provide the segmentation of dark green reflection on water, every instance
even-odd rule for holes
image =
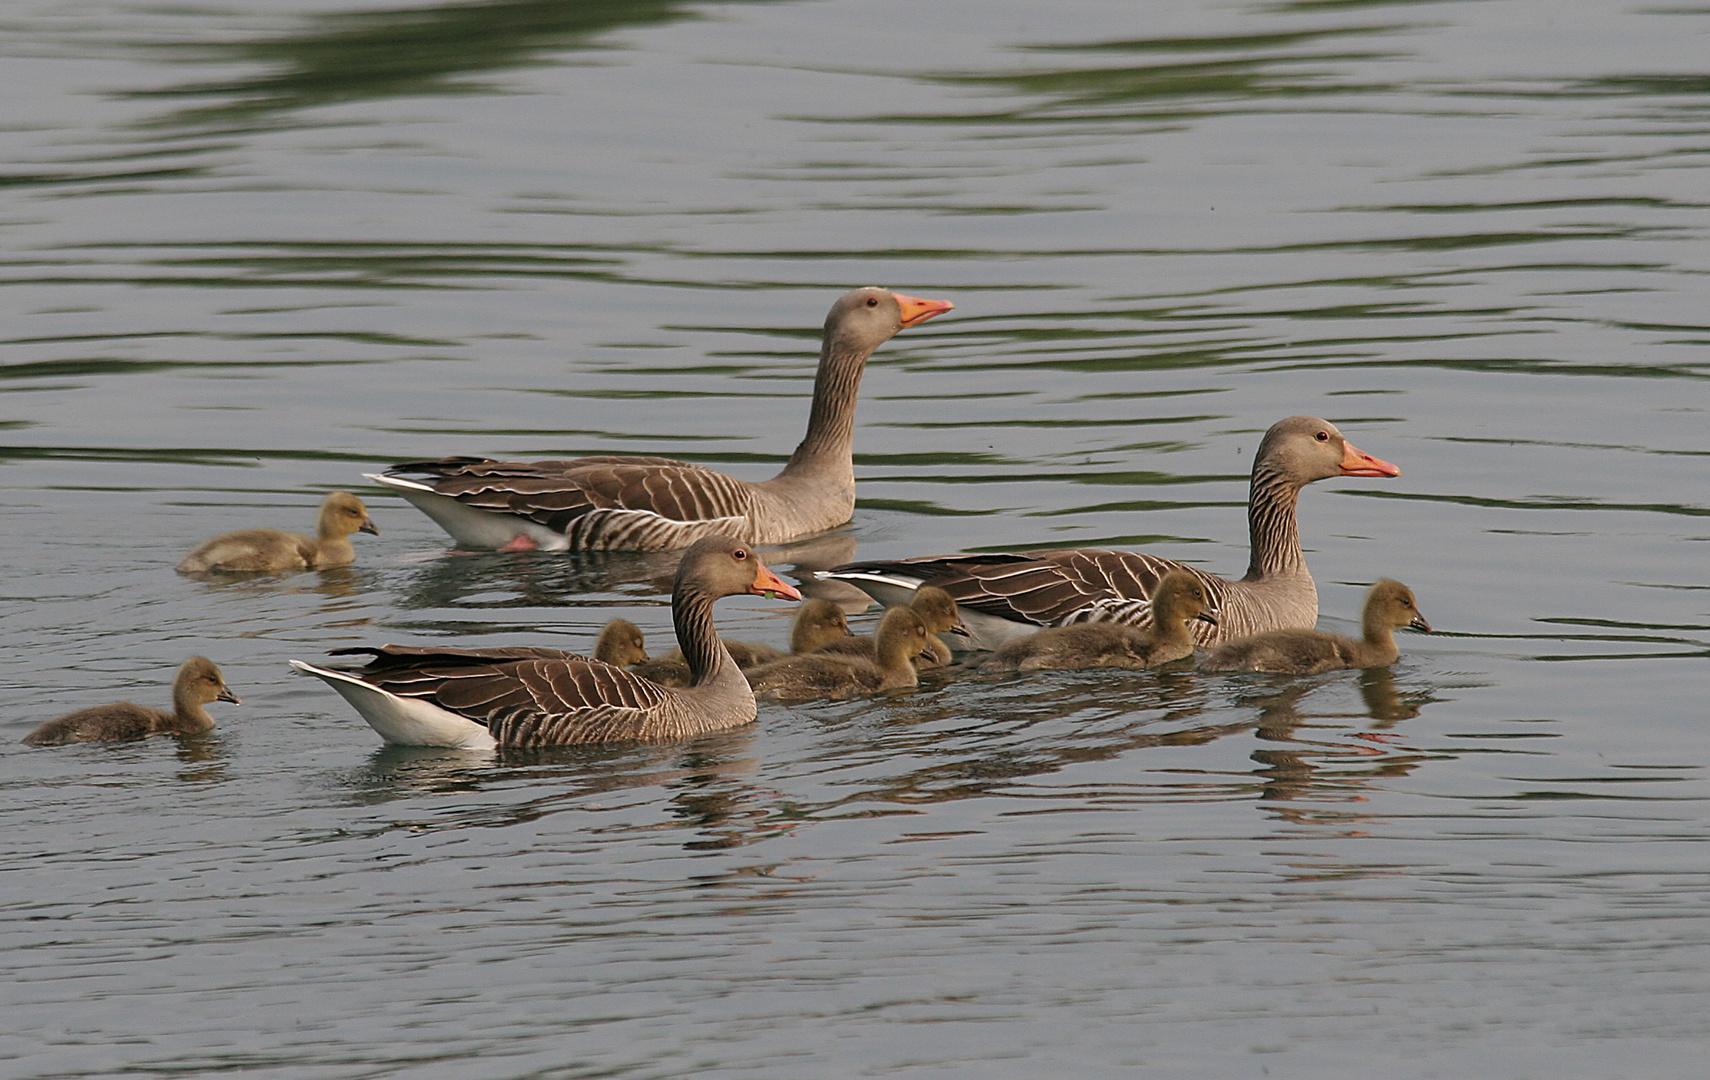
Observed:
[[[221,98],[225,103],[184,110],[156,122],[163,126],[195,126],[246,120],[266,114],[344,102],[402,96],[481,92],[484,88],[458,79],[476,72],[503,70],[542,62],[541,53],[591,47],[591,39],[613,29],[667,23],[697,16],[695,6],[682,0],[490,0],[486,2],[381,10],[340,12],[309,18],[297,32],[245,41],[187,46],[172,51],[210,62],[244,61],[266,65],[265,73],[131,93],[138,98]]]

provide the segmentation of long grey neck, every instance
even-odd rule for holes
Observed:
[[[714,679],[724,664],[732,662],[726,649],[718,637],[712,617],[713,599],[697,591],[679,590],[673,595],[673,618],[677,641],[690,671],[690,686],[699,686]]]
[[[812,404],[806,433],[780,475],[853,480],[852,442],[856,402],[861,379],[871,351],[829,337],[823,347],[815,381]]]
[[[1245,581],[1255,581],[1303,571],[1305,566],[1298,535],[1296,510],[1301,486],[1276,470],[1261,466],[1255,468],[1250,489],[1249,514],[1251,558]]]

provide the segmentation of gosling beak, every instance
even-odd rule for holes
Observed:
[[[222,685],[221,690],[216,699],[217,701],[226,702],[234,704],[241,704],[241,701],[229,688]]]
[[[953,309],[954,305],[948,301],[923,299],[898,293],[892,293],[900,307],[902,326],[907,327],[915,326],[935,316]]]
[[[1340,465],[1341,476],[1398,477],[1401,471],[1397,466],[1377,458],[1358,449],[1353,444],[1344,442],[1344,455]]]
[[[365,533],[377,536],[381,535],[379,530],[374,524],[370,518],[365,517],[359,527],[359,531]]]
[[[959,616],[955,623],[948,628],[943,632],[954,634],[963,637],[971,638],[971,632]]]
[[[1217,620],[1214,614],[1210,612],[1203,611],[1195,616],[1196,621],[1203,622],[1213,626],[1217,625]]]
[[[1408,626],[1413,629],[1429,633],[1433,630],[1421,613],[1416,615],[1410,622]]]
[[[799,601],[802,597],[799,591],[779,578],[765,566],[757,564],[755,577],[749,591],[753,594]]]

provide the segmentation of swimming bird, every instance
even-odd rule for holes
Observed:
[[[885,604],[905,603],[922,583],[940,586],[957,602],[977,648],[990,649],[1043,627],[1105,621],[1142,625],[1156,584],[1172,569],[1184,568],[1201,580],[1217,625],[1196,624],[1196,637],[1203,646],[1278,628],[1313,626],[1318,615],[1317,592],[1300,547],[1296,509],[1301,488],[1312,481],[1335,476],[1394,477],[1401,470],[1352,446],[1329,421],[1297,415],[1275,423],[1261,440],[1253,462],[1248,510],[1251,544],[1250,566],[1243,579],[1230,580],[1166,558],[1143,553],[1089,549],[924,557],[845,564],[824,575],[854,584]]]
[[[1246,671],[1296,674],[1312,674],[1346,668],[1377,668],[1391,666],[1400,656],[1392,631],[1406,627],[1428,632],[1432,629],[1418,610],[1413,592],[1401,582],[1385,579],[1376,583],[1369,592],[1362,614],[1363,639],[1353,639],[1313,629],[1278,630],[1221,644],[1199,665],[1205,671]]]
[[[920,615],[905,605],[887,610],[878,627],[876,661],[850,655],[832,655],[822,651],[790,656],[746,673],[755,695],[793,699],[843,696],[850,693],[889,690],[917,685],[918,679],[913,659],[931,653],[929,630]]]
[[[356,555],[349,536],[357,532],[380,535],[360,498],[345,491],[328,494],[320,508],[316,538],[276,529],[250,529],[220,535],[203,542],[180,561],[175,570],[184,574],[266,572],[329,568],[352,564]]]
[[[610,664],[553,650],[523,647],[473,648],[387,646],[335,650],[333,654],[369,657],[361,667],[335,668],[290,661],[296,670],[319,677],[340,693],[389,744],[470,748],[554,746],[596,742],[671,741],[746,724],[757,716],[749,684],[718,637],[712,618],[713,601],[726,596],[749,593],[799,599],[800,594],[766,568],[748,544],[726,535],[699,539],[683,556],[673,584],[672,607],[676,635],[692,673],[689,687],[667,687]]]
[[[109,742],[139,739],[156,734],[191,735],[206,733],[216,725],[204,705],[218,700],[239,705],[239,699],[227,686],[219,669],[211,660],[194,655],[180,666],[173,683],[173,710],[169,712],[129,702],[122,702],[82,709],[43,723],[21,741],[36,746],[60,745],[75,742]]]
[[[1184,569],[1175,569],[1164,575],[1153,594],[1145,628],[1110,622],[1083,623],[1042,629],[1035,634],[1005,643],[979,668],[983,672],[1086,669],[1091,668],[1148,668],[1188,657],[1195,651],[1193,620],[1214,624],[1216,619],[1206,611],[1206,592],[1201,580]]]
[[[850,520],[855,496],[852,445],[857,392],[868,357],[894,334],[952,309],[953,305],[872,287],[853,290],[837,300],[826,319],[807,432],[782,471],[770,480],[752,484],[688,462],[659,457],[607,455],[519,464],[463,456],[400,464],[369,478],[391,488],[433,519],[462,546],[500,550],[666,550],[684,547],[709,534],[731,534],[751,544],[780,543],[829,530]]]
[[[929,631],[928,651],[914,658],[916,670],[944,666],[950,663],[954,655],[939,635],[949,633],[966,638],[969,632],[961,618],[956,603],[943,590],[933,586],[921,586],[915,593],[909,605],[923,619]],[[864,636],[849,636],[845,630],[845,635],[829,640],[812,650],[791,650],[796,651],[817,651],[837,655],[858,656],[868,660],[877,660],[876,638]]]

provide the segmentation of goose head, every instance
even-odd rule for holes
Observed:
[[[318,531],[322,539],[341,538],[357,532],[379,535],[379,531],[370,518],[363,502],[355,495],[342,491],[332,493],[324,500],[319,514]]]
[[[603,628],[597,640],[593,654],[593,658],[619,667],[627,667],[632,664],[648,660],[643,634],[637,626],[628,620],[616,618],[609,621]]]
[[[931,633],[950,633],[965,637],[970,636],[970,632],[961,617],[955,600],[944,590],[936,586],[924,585],[918,587],[909,606],[922,617]]]
[[[200,656],[193,656],[182,664],[174,680],[174,701],[185,701],[200,705],[216,701],[241,704],[240,700],[227,686],[219,669],[211,660]]]
[[[912,661],[917,656],[932,657],[931,633],[922,617],[910,607],[898,605],[887,609],[879,624],[875,636],[875,648],[881,668],[893,668]]]
[[[1334,425],[1320,418],[1296,415],[1278,422],[1265,433],[1255,459],[1255,473],[1262,471],[1279,473],[1298,486],[1320,479],[1336,476],[1394,477],[1401,475],[1398,467],[1368,454],[1349,443]]]
[[[848,636],[849,632],[846,615],[838,605],[826,598],[811,598],[804,601],[793,624],[790,642],[790,651],[795,654],[812,652],[821,646]]]
[[[699,540],[687,550],[679,566],[673,590],[674,596],[691,593],[714,598],[733,595],[750,594],[800,600],[801,594],[767,568],[750,545],[729,536],[717,535]]]
[[[869,354],[902,329],[917,325],[954,307],[949,301],[923,299],[877,287],[865,287],[850,291],[836,301],[828,314],[824,329],[825,343],[839,350]]]
[[[1431,627],[1418,610],[1414,595],[1409,587],[1397,581],[1384,578],[1374,585],[1367,599],[1364,622],[1369,626],[1375,624],[1389,629],[1410,628],[1430,633]]]
[[[1182,624],[1190,619],[1216,625],[1216,618],[1208,609],[1209,603],[1203,582],[1189,571],[1178,569],[1169,572],[1162,578],[1153,593],[1151,601],[1155,625]]]

